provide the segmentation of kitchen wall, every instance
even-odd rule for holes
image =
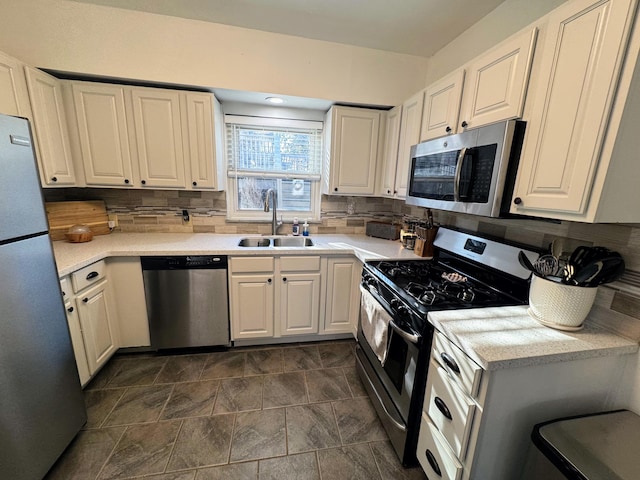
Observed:
[[[324,99],[340,102],[393,106],[398,104],[423,87],[428,63],[425,58],[205,22],[62,0],[0,0],[0,50],[37,67],[104,76],[198,86],[272,93]]]

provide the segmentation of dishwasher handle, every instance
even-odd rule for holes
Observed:
[[[197,269],[227,269],[228,263],[227,255],[198,255],[196,256],[157,256],[141,257],[142,270],[174,270]]]

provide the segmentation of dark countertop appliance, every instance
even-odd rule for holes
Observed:
[[[404,465],[409,466],[416,463],[415,453],[434,328],[426,319],[429,311],[527,304],[530,273],[520,265],[517,258],[520,247],[441,227],[436,235],[434,257],[430,260],[371,261],[365,264],[361,281],[362,297],[361,314],[357,336],[356,367],[396,452]],[[386,341],[376,346],[365,332],[372,316],[372,303],[388,321]],[[527,249],[532,258],[537,258],[538,253]]]

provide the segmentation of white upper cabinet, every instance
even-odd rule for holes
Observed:
[[[76,182],[68,134],[66,117],[62,98],[61,87],[59,80],[39,70],[29,67],[25,67],[25,71],[31,106],[33,113],[41,178],[43,186],[73,186]]]
[[[536,28],[523,32],[511,37],[491,50],[477,58],[464,68],[467,70],[459,120],[461,128],[474,128],[504,120],[522,117],[522,115],[537,32]]]
[[[220,105],[213,95],[207,93],[187,92],[183,95],[183,133],[185,140],[185,157],[190,168],[190,177],[187,182],[192,188],[224,190],[224,177],[222,168],[224,164],[223,137],[223,119]]]
[[[23,69],[23,64],[17,60],[0,52],[0,113],[10,115],[31,118],[31,112],[25,76]]]
[[[72,82],[73,102],[78,131],[78,136],[85,175],[86,185],[102,185],[126,187],[133,186],[133,179],[131,155],[125,108],[125,86],[85,82]]]
[[[422,124],[420,134],[420,142],[443,136],[449,134],[457,133],[459,116],[463,87],[465,73],[464,69],[460,69],[445,77],[426,88],[422,118]]]
[[[542,55],[538,82],[516,184],[511,211],[520,214],[592,222],[640,221],[636,206],[640,198],[637,185],[637,130],[639,100],[629,93],[637,89],[640,82],[633,72],[637,59],[640,39],[636,31],[625,61],[624,57],[636,0],[574,0],[550,13],[547,37]]]
[[[342,195],[373,195],[375,191],[375,183],[381,115],[381,111],[377,110],[349,107],[334,106],[327,113],[325,117],[325,140],[323,193]]]
[[[186,187],[183,142],[181,124],[179,92],[170,90],[136,87],[131,89],[132,105],[134,121],[134,137],[136,142],[138,159],[140,171],[140,184],[144,187]]]
[[[408,180],[411,147],[419,142],[424,98],[424,90],[422,90],[403,103],[401,118],[397,164],[395,180],[395,194],[396,198],[403,198],[406,196]]]
[[[382,160],[383,164],[379,190],[379,195],[387,197],[394,197],[396,193],[395,184],[398,157],[400,130],[400,126],[402,110],[401,104],[386,113],[385,132],[385,140]]]

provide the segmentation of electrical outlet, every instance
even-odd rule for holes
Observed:
[[[108,217],[108,225],[110,229],[112,229],[118,226],[118,223],[117,214],[109,214]]]

